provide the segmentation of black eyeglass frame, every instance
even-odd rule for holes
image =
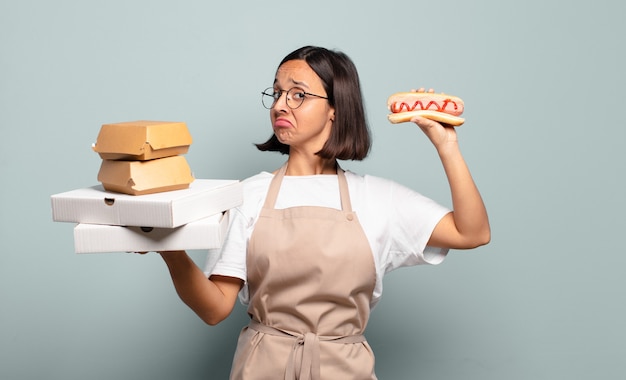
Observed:
[[[289,100],[289,94],[292,90],[297,89],[299,90],[298,93],[315,97],[328,100],[328,97],[315,94],[307,92],[298,87],[293,87],[288,90],[276,90],[272,87],[267,87],[262,93],[262,105],[267,109],[272,109],[281,97],[283,93],[286,93],[287,98],[286,103],[289,108],[293,110],[299,108],[304,102],[305,98],[303,97],[298,106],[292,107]],[[270,107],[267,107],[264,102],[265,96],[273,97],[273,101]],[[273,94],[267,93],[269,90],[273,91]]]

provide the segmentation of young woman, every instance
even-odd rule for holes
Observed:
[[[238,296],[247,305],[251,321],[241,332],[231,371],[231,379],[375,379],[373,354],[363,335],[371,309],[382,296],[382,275],[396,268],[419,264],[437,264],[443,260],[449,249],[470,249],[490,242],[490,229],[486,209],[459,149],[454,128],[421,118],[413,120],[424,132],[438,152],[450,185],[453,211],[395,182],[371,176],[362,176],[339,168],[337,160],[362,160],[369,153],[370,141],[357,71],[351,60],[343,53],[307,46],[292,52],[278,66],[273,85],[263,92],[263,104],[269,109],[273,132],[268,142],[256,145],[260,150],[280,152],[288,156],[285,164],[273,173],[263,172],[244,181],[244,203],[231,211],[231,224],[218,261],[202,272],[184,252],[161,252],[181,299],[208,324],[215,325],[230,315]]]

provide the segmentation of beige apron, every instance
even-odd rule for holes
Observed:
[[[274,209],[275,203],[286,168],[286,163],[274,177],[270,185],[265,203],[250,239],[247,254],[247,270],[250,299],[248,311],[253,321],[241,331],[230,379],[300,379],[374,379],[374,356],[363,335],[369,316],[371,298],[375,283],[375,268],[369,243],[351,206],[344,170],[337,168],[342,210],[322,207],[303,206],[284,209]]]

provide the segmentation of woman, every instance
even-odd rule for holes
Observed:
[[[263,172],[244,181],[244,204],[231,211],[231,225],[218,262],[201,271],[186,254],[179,252],[161,252],[181,299],[208,324],[215,325],[230,315],[238,295],[247,306],[252,322],[241,331],[231,373],[231,379],[375,379],[373,354],[363,335],[371,309],[381,297],[383,274],[398,267],[425,263],[434,264],[441,262],[450,248],[467,249],[486,244],[491,238],[486,210],[459,149],[454,129],[423,118],[414,119],[436,148],[448,178],[452,196],[453,212],[411,190],[388,180],[342,171],[336,160],[362,160],[369,153],[370,141],[356,68],[345,54],[317,47],[303,47],[286,56],[278,67],[273,85],[263,92],[264,105],[269,109],[274,133],[266,143],[256,145],[262,151],[279,151],[288,156],[285,165],[273,173]]]

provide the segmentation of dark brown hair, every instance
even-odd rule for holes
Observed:
[[[320,78],[328,97],[328,103],[335,108],[335,117],[329,138],[320,151],[315,154],[326,159],[355,160],[362,160],[368,155],[371,145],[371,138],[365,114],[358,73],[354,64],[348,56],[341,52],[333,51],[320,47],[306,46],[292,52],[281,61],[279,67],[287,61],[296,60],[304,60]],[[274,134],[264,143],[255,145],[260,151],[275,151],[285,154],[289,154],[289,146],[279,142]]]

